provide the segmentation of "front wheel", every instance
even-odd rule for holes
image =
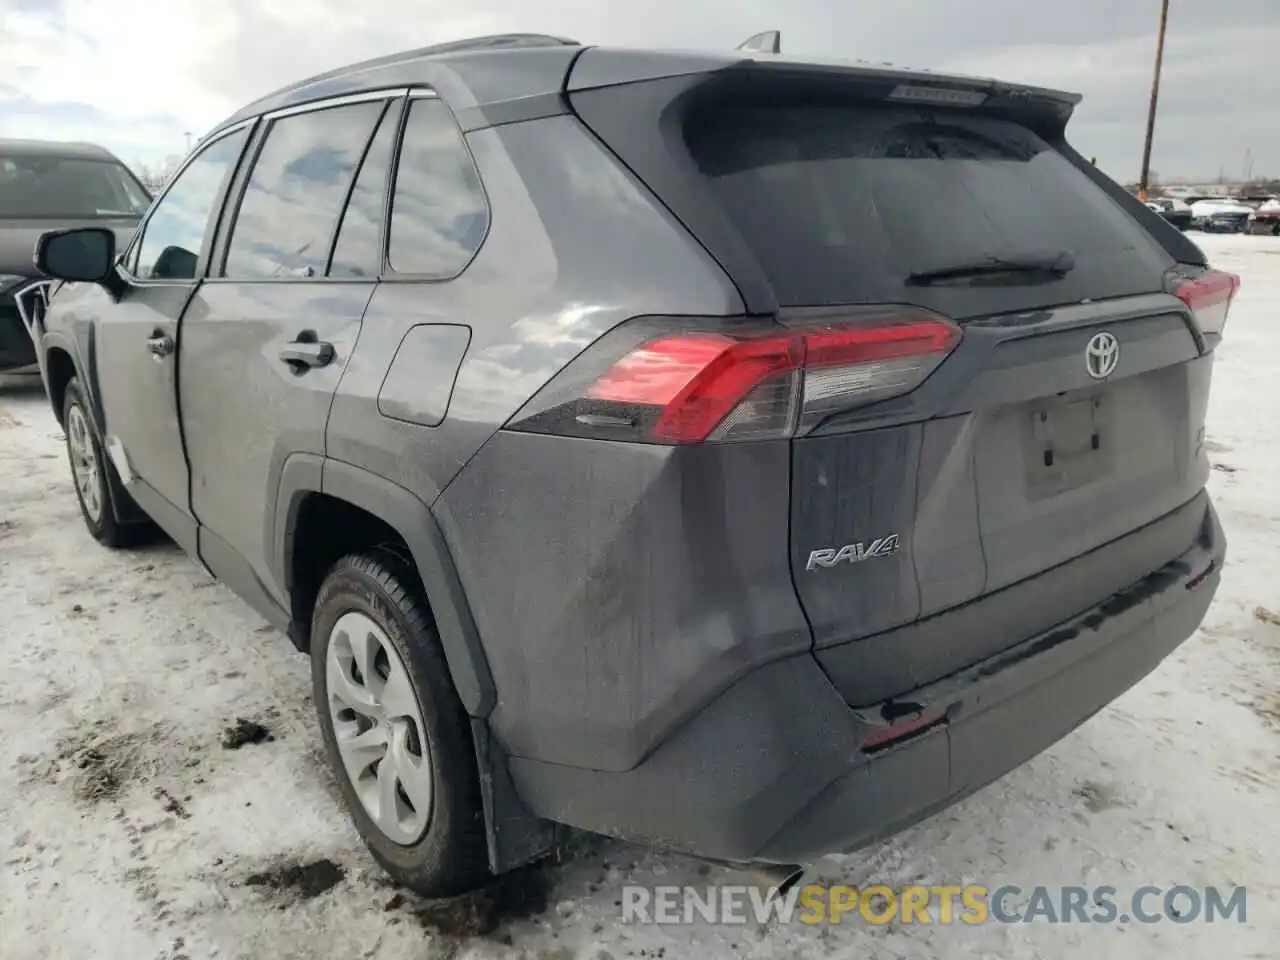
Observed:
[[[336,563],[321,586],[313,612],[311,656],[314,698],[329,761],[356,826],[375,859],[399,883],[428,897],[448,896],[479,887],[490,879],[480,787],[469,720],[456,693],[425,599],[408,564],[389,553],[347,556]]]
[[[121,524],[117,519],[113,506],[113,498],[127,497],[109,460],[104,455],[78,380],[73,378],[65,389],[62,420],[73,481],[82,516],[91,535],[102,544],[113,548],[134,545],[142,536],[141,526]]]

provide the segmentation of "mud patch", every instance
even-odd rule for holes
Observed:
[[[397,912],[411,917],[425,930],[435,935],[452,938],[491,937],[506,924],[538,916],[547,911],[550,882],[545,866],[535,864],[503,875],[492,885],[481,890],[446,899],[430,900],[407,891],[396,892],[383,908],[387,912]]]
[[[62,739],[51,757],[40,763],[30,763],[32,778],[69,786],[75,799],[83,805],[93,805],[117,801],[135,786],[152,784],[160,775],[201,765],[201,758],[193,754],[191,745],[175,741],[168,731],[158,726],[141,731],[123,733],[115,732],[107,722],[99,721],[86,730]]]
[[[1275,731],[1280,732],[1280,693],[1268,691],[1259,698],[1245,705],[1268,726]]]
[[[250,744],[260,744],[274,741],[274,734],[263,724],[243,718],[237,718],[235,724],[224,728],[221,739],[221,744],[224,749],[235,750]]]
[[[302,864],[294,863],[283,863],[264,871],[251,874],[243,880],[246,886],[265,888],[282,894],[296,901],[307,901],[319,896],[341,883],[345,877],[345,869],[327,858]]]
[[[1256,620],[1276,626],[1280,626],[1280,614],[1261,606],[1257,606],[1254,611],[1254,616]]]
[[[63,769],[69,768],[74,772],[71,783],[73,795],[83,803],[94,804],[118,799],[137,775],[139,756],[139,738],[134,735],[118,735],[99,739],[93,735],[86,740],[68,742],[58,754],[59,766]]]
[[[1092,813],[1099,813],[1108,809],[1126,806],[1114,787],[1094,781],[1084,781],[1072,790],[1072,795],[1083,802],[1086,808]]]
[[[188,795],[181,800],[162,787],[157,789],[153,795],[155,799],[161,802],[162,808],[166,813],[172,814],[180,819],[190,819],[190,814],[185,807],[184,800],[188,801],[192,798]]]

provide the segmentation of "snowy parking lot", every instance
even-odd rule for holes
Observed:
[[[1230,546],[1222,587],[1200,631],[1152,676],[1045,754],[964,802],[877,847],[814,868],[813,879],[854,884],[1111,885],[1123,894],[1145,885],[1245,886],[1249,897],[1244,923],[872,925],[856,920],[814,928],[800,924],[655,926],[620,923],[618,903],[624,884],[714,883],[717,874],[690,860],[584,836],[559,860],[518,873],[493,894],[442,909],[392,889],[361,846],[327,771],[312,711],[307,666],[286,640],[169,543],[113,553],[92,542],[79,517],[59,429],[36,378],[0,378],[0,955],[9,960],[44,958],[150,960],[221,958],[526,958],[532,960],[623,960],[627,958],[845,958],[1062,957],[1244,960],[1280,956],[1280,395],[1280,238],[1194,235],[1217,266],[1243,275],[1243,287],[1219,349],[1208,429],[1213,491]]]

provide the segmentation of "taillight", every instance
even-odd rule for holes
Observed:
[[[1209,345],[1213,346],[1221,339],[1231,304],[1241,285],[1240,277],[1231,273],[1210,269],[1179,266],[1168,272],[1167,288],[1186,304],[1193,314],[1198,327]]]
[[[625,325],[601,340],[550,382],[509,424],[512,429],[671,444],[682,444],[786,437],[802,433],[832,413],[897,396],[915,389],[954,348],[962,336],[959,328],[946,319],[916,308],[851,309],[846,316],[790,326],[752,322],[639,320]]]

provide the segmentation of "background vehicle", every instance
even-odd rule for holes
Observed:
[[[32,340],[18,311],[18,296],[33,297],[35,285],[46,285],[37,277],[32,258],[36,242],[42,231],[96,223],[114,228],[123,245],[152,198],[130,170],[107,150],[90,144],[0,139],[0,372],[34,365],[37,360]]]
[[[1159,214],[1167,221],[1180,230],[1187,230],[1191,224],[1192,217],[1191,206],[1182,201],[1174,198],[1155,198],[1146,202],[1148,207]]]
[[[1238,233],[1247,231],[1254,208],[1227,198],[1212,198],[1191,203],[1192,227],[1209,232],[1219,232]]]
[[[110,234],[85,229],[44,238],[39,262],[63,280],[42,341],[49,394],[63,423],[87,525],[111,545],[147,515],[310,654],[319,722],[346,801],[373,854],[399,880],[429,894],[458,890],[548,850],[564,824],[738,863],[788,865],[864,844],[953,802],[1045,748],[1143,676],[1197,627],[1217,586],[1226,546],[1207,496],[1203,422],[1214,354],[1238,280],[1208,268],[1198,248],[1071,149],[1063,135],[1077,97],[1049,90],[864,65],[815,63],[764,52],[681,54],[589,48],[555,38],[515,36],[430,48],[327,74],[247,106],[203,140],[117,261]]]
[[[1280,198],[1271,198],[1260,205],[1255,212],[1251,222],[1251,232],[1260,233],[1280,236]]]

